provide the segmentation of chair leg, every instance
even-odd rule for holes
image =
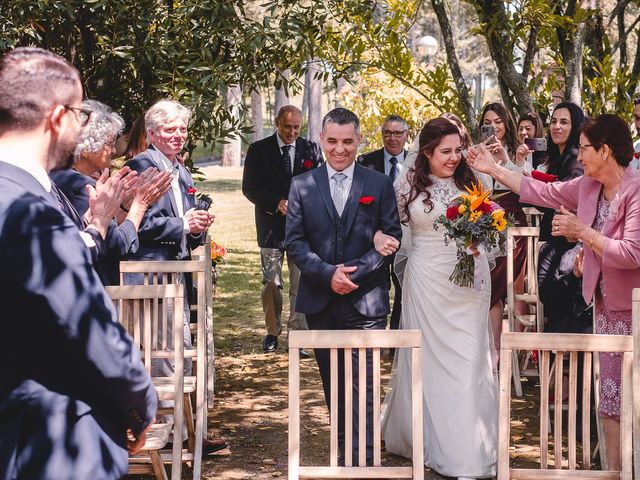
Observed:
[[[151,464],[155,478],[157,480],[168,480],[165,468],[163,464],[158,450],[150,450],[149,455],[151,460]]]
[[[188,436],[188,451],[193,454],[195,450],[195,435],[194,426],[193,411],[191,397],[190,393],[184,393],[184,412],[185,420]]]
[[[521,382],[520,375],[520,369],[519,364],[518,353],[515,349],[512,353],[512,367],[513,371],[512,374],[514,386],[515,396],[521,397],[523,395]]]

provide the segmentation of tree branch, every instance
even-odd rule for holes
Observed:
[[[627,30],[620,37],[614,45],[611,50],[611,54],[614,54],[620,46],[622,42],[625,42],[628,36],[633,30],[640,21],[640,16],[638,16],[633,22]]]
[[[467,124],[471,131],[476,133],[478,126],[469,89],[462,75],[455,48],[452,30],[450,24],[443,0],[431,0],[432,6],[436,14],[443,38],[449,67],[459,96],[458,100],[461,108],[466,118]]]
[[[523,63],[522,74],[523,80],[526,84],[529,74],[537,48],[537,43],[538,25],[531,24],[530,31],[524,58]]]
[[[613,10],[611,11],[606,28],[607,29],[609,28],[613,20],[620,15],[624,16],[624,13],[628,4],[630,3],[630,0],[618,0]]]

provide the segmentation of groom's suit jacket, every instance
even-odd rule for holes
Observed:
[[[286,217],[277,211],[278,203],[283,199],[287,199],[290,187],[291,177],[286,174],[281,151],[276,137],[277,133],[252,143],[247,151],[245,160],[242,187],[244,196],[255,205],[255,217],[258,246],[264,248],[284,248],[285,228]],[[318,144],[298,136],[295,147],[295,158],[293,163],[292,176],[296,176],[313,169],[324,161]]]
[[[391,256],[384,257],[376,252],[373,243],[374,234],[379,230],[400,240],[401,230],[393,185],[388,177],[375,171],[356,164],[351,187],[342,216],[338,216],[331,195],[326,164],[293,179],[289,196],[286,235],[287,251],[301,271],[301,277],[296,306],[296,311],[313,314],[323,309],[334,294],[330,284],[337,265],[357,266],[357,270],[350,275],[352,281],[360,287],[346,296],[361,314],[368,317],[378,317],[386,315],[389,310],[389,282],[387,271]]]
[[[139,350],[115,319],[112,304],[92,266],[88,251],[73,221],[60,211],[56,201],[32,175],[15,166],[0,162],[0,302],[2,306],[0,317],[0,479],[27,478],[117,479],[127,472],[126,428],[131,428],[137,436],[156,414],[157,397],[150,378],[141,362]]]
[[[182,200],[176,199],[171,187],[163,196],[150,206],[145,214],[138,230],[139,248],[134,254],[129,255],[128,259],[141,260],[178,260],[190,258],[190,251],[201,243],[204,237],[204,233],[196,235],[185,234],[183,219],[179,217],[176,202]],[[178,162],[179,182],[182,195],[183,207],[184,212],[196,206],[195,194],[188,193],[189,189],[194,187],[193,178],[187,169]],[[151,147],[129,161],[126,165],[140,173],[151,167],[159,168],[160,172],[164,170],[163,166],[155,161],[150,151],[155,147]]]

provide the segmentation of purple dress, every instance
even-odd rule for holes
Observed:
[[[621,373],[622,357],[621,353],[601,352],[599,356],[600,370],[600,394],[599,415],[608,418],[619,419],[621,408]],[[602,293],[604,289],[604,281],[601,275],[595,295],[595,333],[613,335],[632,335],[632,317],[631,310],[619,311],[610,311],[602,300]],[[610,202],[607,202],[601,193],[598,202],[596,218],[592,227],[600,232],[608,215]],[[601,263],[601,257],[596,257]]]

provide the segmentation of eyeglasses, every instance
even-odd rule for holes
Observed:
[[[591,144],[586,144],[582,145],[578,145],[578,149],[581,153],[585,151],[587,148],[588,147],[593,147],[593,145]]]
[[[79,122],[82,127],[87,125],[91,117],[92,112],[93,111],[77,107],[73,107],[68,105],[63,105],[65,109],[73,111],[77,116]]]
[[[407,131],[408,130],[398,131],[382,130],[382,136],[386,138],[388,138],[392,136],[396,138],[399,138],[403,136]]]

